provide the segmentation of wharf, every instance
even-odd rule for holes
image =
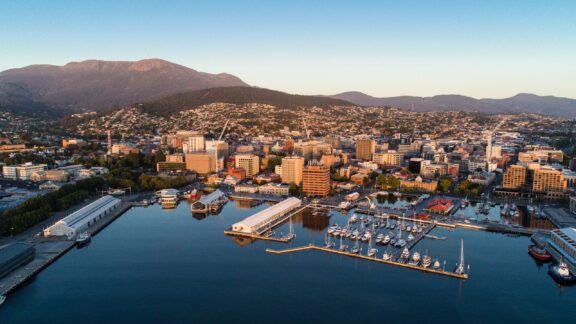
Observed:
[[[235,200],[251,200],[264,201],[275,202],[279,202],[285,199],[285,197],[279,196],[264,195],[252,194],[242,194],[234,193],[229,195],[229,197]]]
[[[75,240],[69,240],[65,238],[42,237],[41,234],[25,241],[28,243],[33,244],[36,251],[35,257],[32,261],[13,271],[0,280],[0,295],[6,295],[12,292],[16,289],[24,284],[50,265],[76,245]],[[132,202],[122,202],[117,208],[93,225],[88,229],[93,236],[99,232],[132,207]]]
[[[383,260],[375,257],[369,257],[364,255],[356,254],[350,252],[335,250],[327,248],[320,247],[310,244],[311,245],[299,247],[281,250],[277,250],[268,248],[266,250],[267,253],[276,254],[283,254],[290,253],[307,250],[315,250],[340,255],[351,257],[359,259],[363,259],[369,261],[387,264],[394,266],[416,270],[424,272],[436,274],[464,280],[468,279],[468,274],[459,274],[442,270],[438,270],[430,268],[426,268],[419,266],[401,263],[400,262]]]

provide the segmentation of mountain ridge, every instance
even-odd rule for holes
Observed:
[[[483,98],[481,99],[455,94],[443,95],[438,95],[429,97],[407,96],[385,97],[374,97],[358,91],[351,91],[329,96],[330,97],[349,101],[355,104],[363,106],[387,106],[408,109],[412,109],[416,111],[474,111],[486,113],[536,113],[548,115],[567,117],[576,117],[576,99],[552,96],[541,96],[529,93],[520,93],[508,98],[498,99]]]

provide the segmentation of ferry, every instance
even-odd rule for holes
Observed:
[[[576,276],[571,273],[570,272],[567,266],[563,261],[558,264],[553,264],[549,266],[548,272],[553,279],[558,283],[562,285],[573,285],[576,281]]]
[[[90,243],[91,239],[91,235],[87,232],[82,232],[84,233],[79,234],[77,238],[76,239],[76,243],[78,248],[85,246]]]
[[[546,250],[535,245],[530,245],[528,248],[528,253],[536,260],[542,262],[550,262],[552,259],[552,257]]]
[[[167,209],[172,209],[177,207],[179,195],[179,191],[175,189],[164,189],[162,190],[161,190],[156,193],[159,198],[159,201],[162,206],[162,208]]]

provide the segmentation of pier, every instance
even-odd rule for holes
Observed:
[[[76,246],[75,240],[69,240],[65,238],[55,237],[47,237],[39,236],[27,241],[27,243],[33,244],[36,250],[36,256],[31,262],[13,271],[0,280],[0,295],[6,295],[10,293],[27,282],[62,256],[71,249]],[[132,202],[122,202],[118,207],[89,227],[88,230],[93,236],[99,232],[132,207]]]
[[[319,251],[361,259],[374,262],[386,264],[399,267],[411,269],[434,274],[446,276],[459,279],[468,280],[468,274],[458,274],[456,273],[438,269],[426,268],[420,266],[407,264],[394,261],[390,261],[384,260],[380,258],[374,257],[369,257],[364,255],[351,253],[351,252],[335,250],[316,246],[313,244],[309,244],[311,245],[299,247],[286,249],[282,250],[278,250],[267,248],[266,251],[267,253],[276,254],[284,254],[291,253],[308,250],[314,250]]]

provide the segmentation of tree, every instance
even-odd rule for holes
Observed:
[[[454,181],[453,180],[452,178],[447,176],[444,176],[440,178],[439,183],[440,190],[443,192],[448,192],[452,186]]]

